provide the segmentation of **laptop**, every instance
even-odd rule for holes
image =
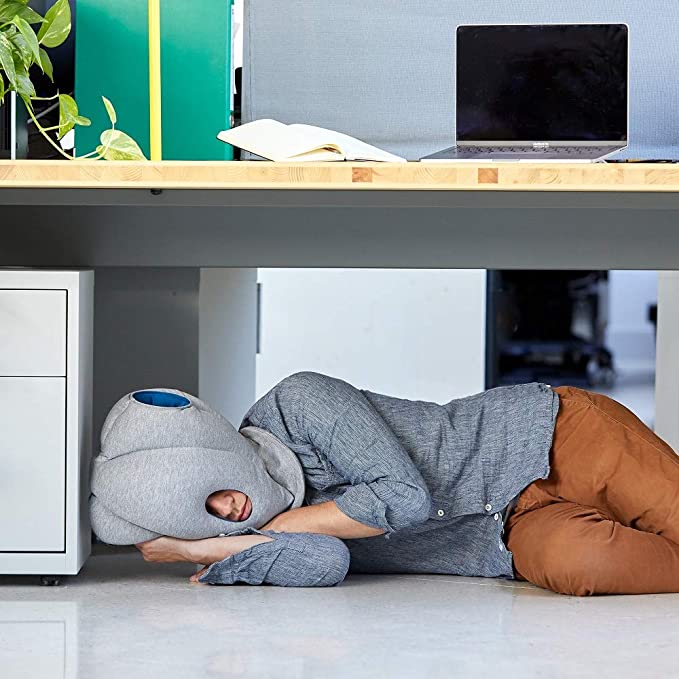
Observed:
[[[457,29],[456,145],[420,160],[427,162],[468,161],[473,162],[501,161],[512,162],[598,162],[627,147],[629,122],[629,30],[626,24],[542,24],[538,25],[463,25]]]

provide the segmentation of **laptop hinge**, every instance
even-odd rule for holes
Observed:
[[[546,142],[537,142],[532,145],[535,150],[546,150],[550,148],[550,144]]]

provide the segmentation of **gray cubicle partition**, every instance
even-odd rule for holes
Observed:
[[[624,22],[630,25],[631,53],[631,154],[644,151],[652,155],[668,154],[662,147],[679,143],[679,4],[676,0],[566,0],[556,3],[551,0],[370,0],[245,0],[243,122],[270,116],[287,123],[302,122],[338,129],[413,160],[451,144],[454,135],[455,29],[459,23],[571,23]]]

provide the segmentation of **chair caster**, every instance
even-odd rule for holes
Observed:
[[[60,586],[60,577],[52,575],[41,575],[40,578],[41,586],[46,586],[50,587],[53,586]]]

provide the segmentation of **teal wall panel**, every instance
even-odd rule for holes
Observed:
[[[170,0],[161,1],[162,68],[163,158],[169,160],[216,160],[232,158],[232,148],[215,139],[217,132],[230,126],[232,69],[231,58],[232,0],[192,0],[191,4]],[[118,127],[135,138],[145,153],[149,157],[148,29],[147,2],[140,0],[78,0],[76,20],[76,96],[82,115],[92,118],[92,128],[77,128],[76,142],[79,155],[93,150],[99,142],[99,134],[109,125],[101,99],[102,94],[112,100],[118,114]]]

